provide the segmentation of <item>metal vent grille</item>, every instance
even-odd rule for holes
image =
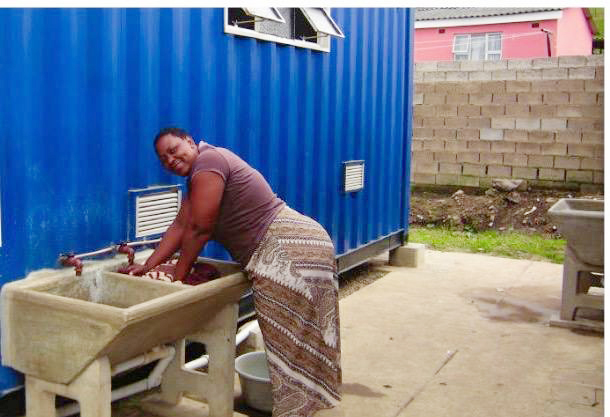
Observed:
[[[180,206],[181,195],[180,190],[176,189],[170,191],[142,195],[136,197],[135,224],[136,238],[144,237],[159,234],[165,232],[176,216]]]
[[[348,161],[344,162],[344,192],[353,192],[358,191],[364,188],[364,161],[360,160],[361,161]]]

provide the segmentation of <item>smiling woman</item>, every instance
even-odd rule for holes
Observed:
[[[311,417],[319,410],[333,407],[340,400],[339,387],[341,382],[338,292],[334,246],[328,234],[316,221],[289,208],[273,191],[262,175],[230,150],[213,146],[202,141],[197,144],[187,132],[176,127],[160,130],[154,141],[155,149],[161,163],[170,172],[187,178],[188,194],[183,200],[178,214],[153,253],[143,265],[131,265],[127,273],[142,275],[169,259],[177,250],[181,251],[172,280],[183,281],[208,240],[217,240],[245,270],[252,281],[255,308],[265,344],[273,391],[273,416]]]

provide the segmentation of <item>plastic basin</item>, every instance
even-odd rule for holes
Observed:
[[[552,220],[557,223],[560,233],[567,239],[567,245],[581,262],[596,266],[603,266],[604,262],[604,200],[577,199],[561,199],[549,209],[548,213]]]
[[[235,362],[235,367],[236,371],[239,375],[242,393],[247,404],[251,407],[263,411],[272,412],[272,401],[271,386],[266,356],[265,352],[253,352],[247,353],[238,357]]]

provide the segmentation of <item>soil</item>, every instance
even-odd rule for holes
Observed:
[[[603,193],[588,193],[572,191],[544,190],[510,191],[500,191],[492,188],[487,190],[448,190],[442,191],[436,190],[414,189],[411,196],[409,220],[410,225],[419,226],[443,226],[452,230],[478,232],[492,229],[500,231],[516,231],[539,234],[549,237],[560,237],[556,226],[547,214],[550,207],[562,198],[603,199]]]

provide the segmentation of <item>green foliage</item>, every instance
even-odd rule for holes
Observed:
[[[511,258],[541,260],[557,263],[563,263],[566,240],[546,238],[539,235],[514,232],[500,232],[493,230],[488,230],[483,232],[465,231],[454,231],[443,228],[426,228],[410,227],[409,232],[409,242],[425,243],[432,249],[444,251],[451,251],[480,253]]]
[[[589,8],[589,12],[591,15],[592,19],[595,24],[597,28],[597,33],[593,36],[598,39],[604,39],[604,8]]]

